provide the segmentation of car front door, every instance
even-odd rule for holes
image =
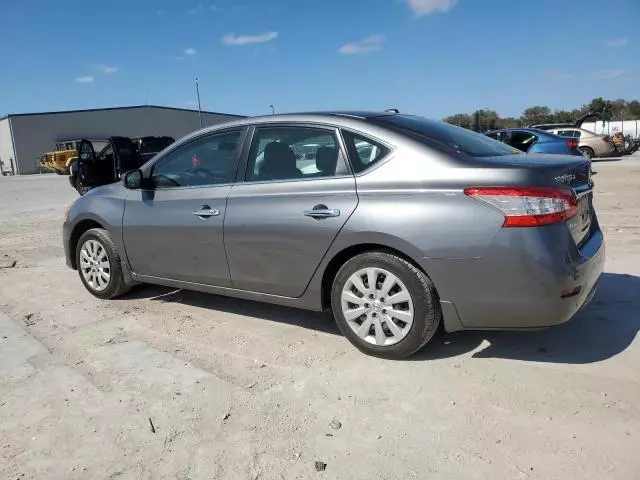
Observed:
[[[235,184],[229,196],[225,221],[225,243],[233,288],[289,297],[298,297],[303,294],[316,269],[339,232],[358,204],[355,181],[347,166],[336,128],[302,125],[271,125],[255,127],[247,159],[244,182]]]
[[[208,134],[179,145],[165,153],[150,166],[146,167],[144,174],[150,185],[146,189],[130,191],[126,201],[123,222],[123,236],[127,258],[133,272],[137,275],[218,286],[230,286],[230,279],[223,238],[223,226],[227,208],[227,198],[236,174],[239,154],[245,133],[245,129],[233,129],[227,131]]]

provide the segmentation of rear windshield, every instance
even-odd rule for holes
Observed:
[[[414,138],[445,147],[447,149],[474,157],[484,157],[514,155],[513,149],[498,141],[481,134],[443,122],[430,120],[422,117],[401,115],[390,115],[371,119],[372,122],[395,131],[405,134]]]

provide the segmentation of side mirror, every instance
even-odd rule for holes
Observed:
[[[143,174],[141,170],[138,169],[136,170],[127,171],[123,177],[123,185],[128,189],[141,189],[143,181]]]

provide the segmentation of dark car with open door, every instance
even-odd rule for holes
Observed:
[[[121,137],[109,137],[104,140],[105,146],[96,154],[93,141],[83,140],[78,144],[78,159],[70,167],[70,175],[69,180],[72,186],[82,195],[92,188],[116,182],[128,171],[138,168],[175,141],[172,137],[165,136],[157,137],[150,136],[137,138]]]

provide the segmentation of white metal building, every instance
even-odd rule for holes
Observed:
[[[43,153],[54,150],[56,141],[88,138],[97,139],[112,136],[126,136],[130,137],[149,136],[171,136],[177,139],[201,127],[199,111],[159,106],[133,106],[127,107],[39,113],[13,114],[0,118],[0,160],[2,164],[2,171],[17,174],[39,173],[39,163]],[[235,119],[242,116],[209,112],[202,112],[202,125],[208,126]]]
[[[622,133],[624,136],[629,135],[634,138],[640,137],[640,120],[627,120],[625,121],[618,121],[604,122],[600,121],[594,122],[586,122],[581,125],[581,128],[591,131],[597,134],[606,135],[612,135],[618,133]]]

